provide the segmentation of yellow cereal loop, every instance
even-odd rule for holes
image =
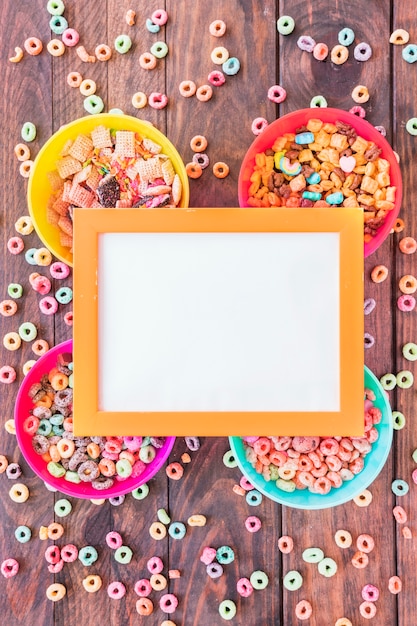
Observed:
[[[90,499],[90,502],[94,504],[99,506],[104,504],[106,501],[106,499],[102,498],[100,499]]]
[[[16,435],[16,433],[15,422],[13,418],[9,419],[5,422],[5,431],[12,435]]]
[[[149,533],[152,538],[156,540],[160,540],[164,539],[167,533],[167,529],[166,529],[165,525],[160,522],[155,522],[153,523],[152,523],[149,529]]]
[[[22,483],[18,483],[13,485],[9,491],[9,495],[12,500],[17,503],[24,503],[29,497],[29,490],[27,486]]]
[[[102,585],[102,580],[100,576],[98,575],[90,575],[83,579],[82,583],[85,590],[89,593],[94,593],[98,591],[101,587]]]
[[[27,375],[34,365],[35,365],[36,361],[35,359],[30,359],[24,363],[22,367],[22,371],[25,377]]]
[[[44,540],[48,539],[48,527],[44,526],[41,526],[39,530],[39,538],[40,540]]]
[[[369,490],[365,489],[362,493],[352,499],[357,506],[362,507],[367,507],[372,501],[372,494]]]
[[[46,590],[46,595],[48,599],[54,602],[56,602],[62,599],[63,599],[66,594],[66,588],[63,584],[57,583],[51,583]]]
[[[36,264],[40,266],[48,266],[51,264],[52,260],[52,254],[47,248],[43,247],[36,250],[33,255],[33,258]]]
[[[187,523],[191,526],[201,526],[199,527],[205,526],[206,522],[207,521],[205,516],[200,514],[196,514],[189,517]]]
[[[9,332],[4,335],[3,340],[3,344],[4,348],[10,351],[14,351],[19,349],[21,345],[21,339],[18,333],[14,332]]]
[[[22,216],[18,218],[18,219],[15,223],[15,228],[18,233],[22,235],[28,235],[32,233],[34,229],[33,223],[31,217],[29,216]]]

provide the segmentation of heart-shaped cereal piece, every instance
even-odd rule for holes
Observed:
[[[354,156],[343,156],[342,158],[341,156],[339,163],[341,168],[343,172],[348,173],[352,172],[353,170],[356,166],[356,161]]]

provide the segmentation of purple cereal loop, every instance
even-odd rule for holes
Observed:
[[[370,58],[372,54],[372,50],[370,45],[364,42],[360,42],[362,43],[357,44],[354,49],[354,58],[358,61],[366,61]]]
[[[253,587],[249,579],[242,577],[244,578],[240,578],[237,582],[237,590],[239,594],[243,597],[249,597],[253,592]]]
[[[386,130],[384,126],[380,125],[376,126],[375,125],[375,129],[384,137],[386,137]]]
[[[200,447],[200,442],[198,437],[185,437],[185,441],[187,448],[191,451],[197,451]]]
[[[192,161],[200,165],[201,169],[205,169],[209,164],[209,157],[204,153],[195,153],[192,158]]]
[[[151,437],[150,440],[150,445],[157,449],[158,449],[162,448],[165,444],[165,437]]]
[[[124,494],[119,496],[114,496],[109,498],[109,501],[111,505],[115,506],[119,506],[124,503],[125,498]]]
[[[312,52],[316,44],[316,42],[312,37],[308,36],[300,36],[298,40],[297,41],[297,46],[302,50],[308,52]]]
[[[375,338],[369,333],[365,333],[364,336],[364,348],[367,349],[372,348],[375,343]]]
[[[400,296],[397,301],[397,305],[400,311],[405,312],[409,312],[414,310],[416,303],[416,301],[414,297],[410,295],[405,295],[405,294],[401,296]]]
[[[215,579],[221,577],[223,573],[223,568],[221,564],[219,563],[214,563],[214,562],[207,565],[206,570],[210,578]]]
[[[6,473],[7,477],[8,478],[12,480],[19,478],[21,476],[22,472],[20,465],[17,463],[9,463],[9,464],[6,469]]]
[[[374,309],[376,305],[376,301],[372,298],[366,298],[364,302],[364,315],[369,315]]]

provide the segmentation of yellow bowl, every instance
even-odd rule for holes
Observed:
[[[182,195],[179,206],[187,209],[189,202],[189,184],[184,164],[179,154],[167,137],[148,122],[131,116],[116,114],[98,114],[84,117],[76,120],[60,128],[43,146],[36,157],[28,185],[28,207],[36,232],[45,246],[60,260],[72,266],[73,262],[73,256],[70,250],[60,244],[59,228],[48,223],[46,207],[52,191],[47,176],[48,172],[56,170],[56,163],[65,144],[70,139],[74,140],[79,134],[89,134],[98,124],[117,130],[133,130],[159,144],[162,148],[163,153],[169,156],[176,172],[179,176],[182,184]]]

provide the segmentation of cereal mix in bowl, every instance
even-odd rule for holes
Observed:
[[[40,358],[24,379],[17,398],[15,409],[16,431],[20,448],[30,466],[45,482],[62,492],[77,497],[86,498],[119,496],[135,490],[156,474],[167,458],[172,448],[175,437],[136,436],[122,437],[78,437],[73,434],[73,417],[72,406],[73,386],[72,339],[53,348]]]
[[[239,180],[239,206],[254,207],[361,207],[364,218],[364,243],[366,256],[375,250],[387,236],[398,214],[401,200],[402,186],[398,163],[392,149],[376,128],[364,120],[350,113],[333,109],[314,110],[309,109],[294,112],[273,122],[255,140],[246,155],[242,165]]]
[[[98,114],[82,118],[63,127],[45,144],[37,156],[29,182],[28,193],[29,209],[37,232],[44,243],[60,260],[72,264],[73,207],[90,208],[148,208],[188,206],[188,180],[182,160],[174,147],[163,134],[147,122],[125,115]]]

